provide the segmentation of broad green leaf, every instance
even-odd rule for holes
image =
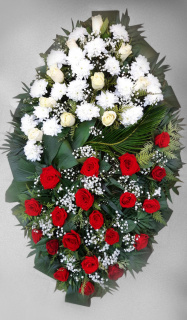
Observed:
[[[90,296],[83,295],[79,293],[80,292],[74,290],[70,285],[69,287],[66,294],[65,299],[66,302],[72,303],[85,306],[90,307],[91,303],[91,301]]]
[[[64,141],[63,141],[60,147],[57,155],[55,159],[56,164],[57,162],[57,167],[61,169],[66,169],[71,168],[79,163],[77,161],[75,158],[72,154],[72,149],[68,141],[66,140]]]
[[[5,199],[6,197],[6,202],[19,202],[19,195],[24,192],[27,191],[27,186],[29,187],[33,185],[33,183],[32,182],[28,182],[27,184],[24,182],[20,182],[13,180],[12,184],[10,186],[6,192]]]
[[[75,131],[74,138],[72,144],[73,149],[76,149],[84,145],[88,138],[90,134],[89,132],[90,128],[90,127],[94,126],[96,120],[91,120],[93,121],[85,121],[81,123]]]

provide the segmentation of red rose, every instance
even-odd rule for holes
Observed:
[[[62,267],[58,269],[53,275],[55,279],[63,282],[67,281],[69,276],[69,271],[66,269]]]
[[[80,173],[84,175],[89,177],[90,176],[94,176],[94,174],[97,178],[98,177],[99,171],[99,159],[98,159],[94,157],[91,157],[87,159],[84,163],[80,171]]]
[[[122,277],[124,273],[124,270],[119,268],[119,265],[117,264],[113,265],[108,267],[108,275],[109,279],[117,281],[115,280],[118,280],[118,278]]]
[[[155,139],[155,145],[159,146],[160,148],[164,148],[168,146],[170,141],[170,137],[168,133],[166,132],[162,132],[162,133],[156,136]]]
[[[42,230],[38,229],[40,230],[36,229],[32,229],[32,237],[33,241],[35,244],[39,242],[41,239],[43,235]]]
[[[135,249],[139,251],[139,250],[143,249],[147,246],[149,237],[147,234],[136,234],[135,237],[135,243],[134,245]]]
[[[89,281],[84,285],[84,289],[83,289],[82,288],[83,284],[81,284],[81,287],[79,289],[79,293],[83,293],[85,295],[89,296],[90,295],[94,293],[95,289],[93,284]],[[83,290],[84,291],[83,292],[81,291]]]
[[[160,209],[160,205],[158,201],[159,200],[153,199],[146,199],[145,201],[144,199],[143,208],[144,208],[146,212],[151,214],[159,210]]]
[[[105,241],[110,245],[112,245],[118,242],[119,242],[119,235],[117,231],[116,231],[112,228],[108,229],[107,230],[105,236]]]
[[[130,208],[135,206],[136,200],[137,200],[135,195],[132,193],[127,192],[123,193],[120,197],[120,205],[124,208]]]
[[[46,243],[46,247],[47,251],[50,255],[55,255],[57,252],[59,247],[59,243],[57,239],[53,239],[55,240],[50,240]]]
[[[154,179],[160,182],[166,175],[166,170],[163,168],[159,166],[154,166],[156,167],[152,170],[151,174],[153,178]]]
[[[121,168],[122,175],[126,175],[130,176],[134,174],[140,170],[140,168],[135,156],[134,155],[134,154],[125,153],[125,154],[121,156],[118,158],[120,161],[120,170]]]
[[[53,225],[62,227],[64,224],[67,217],[67,213],[63,208],[59,208],[58,206],[52,211],[51,215],[52,213],[52,219]]]
[[[81,264],[83,269],[84,270],[86,274],[90,274],[94,272],[98,269],[99,265],[99,263],[97,258],[94,254],[94,256],[86,256],[84,260],[83,260]]]
[[[100,229],[104,223],[104,219],[102,213],[97,210],[95,210],[90,214],[89,219],[90,225],[95,229]]]
[[[55,169],[51,164],[49,167],[42,168],[42,173],[40,175],[40,181],[44,188],[45,189],[53,189],[58,183],[60,181],[59,177],[61,177],[61,176],[60,172]]]
[[[72,232],[66,233],[63,237],[62,242],[65,248],[67,248],[72,251],[76,251],[80,246],[81,244],[81,240],[79,234],[77,233],[73,230],[70,231]]]
[[[94,201],[94,197],[87,189],[83,188],[82,188],[80,189],[79,189],[75,195],[76,203],[76,205],[86,211],[93,205]]]
[[[33,198],[29,200],[25,200],[25,213],[29,215],[30,216],[37,216],[41,214],[42,206],[43,205],[40,205],[38,201]]]

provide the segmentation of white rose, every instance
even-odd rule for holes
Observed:
[[[134,87],[135,91],[142,90],[146,90],[149,84],[150,84],[149,80],[145,77],[141,76],[143,77],[139,77],[139,78],[136,82]]]
[[[64,127],[70,127],[74,125],[75,123],[75,116],[71,113],[65,112],[60,116],[61,120],[61,125]]]
[[[91,77],[92,85],[93,89],[97,90],[101,90],[103,88],[105,84],[104,77],[104,73],[102,72],[96,72],[95,71],[94,76]]]
[[[64,80],[64,75],[62,71],[56,66],[58,65],[53,65],[53,67],[52,65],[48,71],[47,70],[47,75],[55,82],[62,83]]]
[[[118,52],[120,55],[121,60],[124,61],[132,52],[132,46],[128,44],[126,46],[125,43],[122,43],[122,44],[119,50],[118,51]]]
[[[30,129],[28,132],[28,138],[29,140],[38,141],[42,141],[43,133],[42,131],[36,128],[32,128],[34,129]]]
[[[99,34],[101,27],[103,23],[103,21],[101,15],[97,15],[97,16],[92,17],[92,31],[95,33]]]
[[[78,46],[75,40],[73,39],[69,39],[66,43],[66,44],[69,49],[75,48],[79,47]]]
[[[39,104],[41,107],[52,108],[55,106],[57,102],[51,97],[48,98],[44,97],[40,97],[39,100]]]
[[[111,126],[114,122],[116,118],[116,113],[113,111],[105,111],[102,117],[102,122],[104,126]]]

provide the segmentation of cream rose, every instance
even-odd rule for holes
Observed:
[[[139,77],[139,78],[136,82],[134,87],[135,91],[142,90],[146,90],[149,84],[150,84],[149,80],[145,77],[141,76],[143,77]]]
[[[69,39],[66,43],[67,47],[70,49],[78,47],[78,46],[75,40],[73,39]]]
[[[40,97],[39,100],[39,104],[41,107],[52,108],[55,106],[57,102],[51,97],[48,98],[44,97]]]
[[[43,132],[40,130],[36,128],[33,128],[29,130],[28,135],[28,139],[31,140],[37,141],[41,141],[43,136]]]
[[[65,112],[60,116],[61,120],[61,125],[64,127],[70,127],[74,125],[75,123],[75,116],[71,113]]]
[[[102,122],[104,126],[111,126],[114,122],[116,118],[116,113],[113,111],[105,111],[102,117]]]
[[[94,76],[91,77],[92,85],[93,89],[97,90],[101,90],[104,86],[105,85],[104,74],[103,72],[96,72],[95,71]]]
[[[97,16],[92,17],[92,31],[95,33],[99,34],[101,27],[103,23],[102,17],[101,15],[97,15]]]
[[[118,52],[120,55],[121,60],[124,61],[132,52],[132,46],[128,44],[126,46],[125,43],[122,43],[122,44],[119,50],[118,51]]]
[[[48,71],[47,70],[47,75],[55,82],[62,83],[64,80],[64,75],[62,71],[56,66],[58,65],[52,65]]]

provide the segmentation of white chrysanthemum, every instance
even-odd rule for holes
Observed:
[[[72,70],[72,73],[77,75],[77,79],[84,79],[82,78],[86,79],[90,76],[90,72],[94,67],[90,62],[88,59],[83,59],[78,62],[80,63],[71,66]]]
[[[27,159],[28,160],[32,161],[32,162],[36,161],[40,161],[41,159],[41,154],[43,153],[43,149],[41,145],[39,145],[35,144],[35,141],[27,141],[27,143],[24,148],[24,152]]]
[[[44,119],[49,118],[49,114],[52,110],[52,108],[48,108],[40,106],[38,106],[34,107],[35,111],[34,109],[34,112],[33,112],[36,117],[41,121]]]
[[[100,116],[100,112],[99,114],[100,109],[96,106],[94,104],[88,103],[82,103],[82,104],[77,106],[77,108],[75,112],[77,115],[77,116],[81,122],[85,121],[89,120],[88,121],[92,120],[92,119]]]
[[[105,93],[102,91],[100,95],[96,97],[97,103],[100,106],[104,109],[111,108],[113,108],[116,102],[117,104],[118,102],[118,98],[114,93],[107,91]]]
[[[110,28],[110,32],[114,33],[113,34],[113,38],[116,39],[121,39],[125,41],[125,42],[129,41],[129,37],[128,33],[125,28],[126,27],[120,24],[114,24],[116,25],[112,25]]]
[[[122,77],[118,77],[117,81],[116,90],[117,88],[117,93],[120,95],[126,100],[130,99],[132,93],[133,87],[133,82],[128,78]]]
[[[122,113],[121,114],[122,119],[121,122],[124,126],[127,126],[135,124],[138,120],[142,118],[143,114],[143,108],[140,106],[133,106],[128,108]]]
[[[57,136],[57,134],[61,132],[62,128],[63,127],[59,124],[58,123],[55,117],[54,117],[50,119],[47,119],[43,124],[43,128],[42,128],[45,135],[56,136]]]
[[[104,40],[98,37],[93,40],[89,42],[88,41],[86,45],[85,46],[85,51],[87,54],[87,55],[89,58],[96,57],[103,53],[107,53],[107,50],[105,48],[106,44],[105,44]]]
[[[66,95],[71,99],[77,102],[83,100],[84,96],[84,91],[87,87],[88,85],[86,81],[87,80],[81,80],[77,79],[70,82],[68,86]]]
[[[23,131],[25,135],[28,135],[29,130],[35,128],[37,126],[38,122],[36,119],[37,118],[33,115],[31,115],[25,114],[24,117],[21,118],[21,127],[22,133]]]
[[[129,72],[130,72],[131,76],[134,80],[136,80],[141,77],[148,73],[150,69],[150,66],[148,61],[145,56],[140,55],[135,59],[136,61],[131,64],[131,68]]]
[[[160,94],[149,94],[145,97],[144,102],[145,100],[144,105],[144,106],[151,105],[158,103],[158,102],[163,100],[163,96],[160,92]]]
[[[148,74],[147,78],[149,82],[149,85],[147,87],[147,92],[149,93],[160,94],[161,92],[161,85],[157,77],[153,76],[152,74]]]
[[[104,66],[105,70],[109,72],[112,76],[117,75],[120,73],[120,65],[118,60],[114,57],[111,57],[107,58],[107,59]]]
[[[51,97],[55,100],[57,101],[61,99],[63,96],[64,95],[66,94],[67,88],[65,84],[55,83],[54,84],[51,90]]]
[[[78,48],[73,48],[69,50],[68,61],[69,64],[73,66],[79,63],[80,61],[80,60],[84,59],[85,55],[85,53],[80,49],[82,48],[76,47]]]
[[[47,59],[47,63],[48,67],[52,67],[50,66],[57,64],[58,68],[59,68],[63,67],[61,66],[67,63],[67,57],[65,53],[63,52],[65,51],[56,50],[58,51],[54,50],[51,50],[51,51],[48,56]]]
[[[46,93],[47,93],[47,92],[46,88],[48,83],[45,79],[40,79],[42,80],[35,80],[32,86],[31,85],[30,94],[32,98],[38,98],[42,96]]]
[[[79,39],[83,41],[85,37],[86,35],[87,37],[88,33],[86,29],[87,28],[81,27],[76,27],[69,35],[69,39],[74,39],[76,41]]]

